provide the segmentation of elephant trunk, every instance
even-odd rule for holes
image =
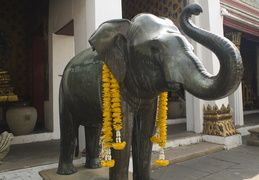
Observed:
[[[197,15],[203,10],[199,4],[192,4],[187,6],[183,11],[180,18],[180,24],[182,29],[189,37],[198,42],[209,49],[216,54],[219,60],[220,64],[220,69],[217,75],[213,76],[208,73],[203,67],[197,57],[192,53],[186,54],[186,58],[190,60],[191,59],[193,63],[193,67],[189,73],[182,73],[185,74],[183,86],[186,90],[195,96],[199,98],[207,100],[218,99],[223,98],[233,93],[238,87],[242,77],[243,73],[243,69],[242,60],[239,51],[232,42],[227,39],[223,37],[204,30],[197,27],[191,23],[190,18],[192,14]]]

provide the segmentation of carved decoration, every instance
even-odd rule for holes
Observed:
[[[230,105],[229,105],[226,107],[225,108],[224,103],[220,109],[219,109],[217,105],[214,105],[212,108],[209,104],[206,109],[204,105],[203,108],[203,116],[204,120],[203,125],[203,134],[213,135],[220,136],[228,136],[236,134],[239,134],[235,127],[234,122],[232,119],[232,115],[230,112]]]
[[[9,75],[7,70],[4,70],[0,69],[0,102],[9,101],[18,101],[18,96],[15,94],[13,92],[14,87],[11,86],[9,82],[10,82],[10,75]]]
[[[123,18],[130,19],[131,19],[136,15],[140,13],[149,13],[153,14],[157,16],[161,16],[166,17],[170,19],[174,22],[177,27],[179,27],[179,20],[182,10],[186,4],[186,0],[123,0],[122,3],[123,14]]]
[[[0,136],[0,165],[2,164],[1,160],[6,156],[9,151],[10,147],[10,144],[13,138],[13,134],[11,133],[9,133],[5,131],[6,132],[3,132]]]
[[[234,31],[229,32],[225,33],[225,36],[234,43],[239,50],[240,50],[241,41],[242,33],[240,32]]]

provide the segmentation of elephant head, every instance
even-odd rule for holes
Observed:
[[[102,24],[91,37],[88,41],[103,59],[117,80],[128,89],[132,95],[144,98],[154,97],[159,93],[163,91],[176,90],[181,86],[190,93],[199,98],[208,100],[224,98],[234,92],[238,86],[242,77],[243,69],[241,56],[235,45],[227,39],[223,37],[201,29],[192,24],[189,19],[193,14],[198,15],[202,10],[201,6],[197,4],[191,4],[184,9],[181,15],[180,23],[184,32],[193,39],[208,48],[215,53],[219,60],[220,64],[220,69],[218,74],[214,76],[207,72],[193,51],[192,47],[185,37],[182,35],[172,21],[166,18],[157,17],[150,14],[142,14],[138,15],[130,21],[124,19],[108,21]]]

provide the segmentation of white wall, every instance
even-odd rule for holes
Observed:
[[[64,66],[72,56],[74,53],[74,48],[73,41],[72,37],[67,36],[57,36],[53,34],[63,27],[72,20],[72,0],[55,0],[49,2],[49,30],[48,28],[49,34],[48,39],[49,45],[48,43],[49,63],[49,101],[45,101],[45,127],[48,129],[53,131],[53,135],[51,137],[55,139],[59,138],[59,127],[58,94],[60,79],[58,75],[63,73]]]
[[[90,46],[88,42],[89,37],[91,36],[93,32],[97,29],[99,25],[105,21],[113,19],[119,19],[122,17],[121,0],[108,0],[110,1],[104,0],[75,0],[74,11],[74,17],[75,39],[75,50],[76,54],[80,52],[86,48]],[[81,125],[79,129],[79,143],[80,145],[78,149],[83,150],[85,146],[84,130]]]
[[[54,120],[52,124],[53,124],[53,133],[58,137],[60,136],[59,129],[59,87],[61,79],[62,74],[65,67],[71,58],[75,55],[74,52],[74,37],[72,36],[59,35],[53,34],[52,43],[53,41],[53,75],[52,80],[53,78],[53,91],[52,89],[53,97],[53,118]]]
[[[48,102],[45,102],[45,106],[46,128],[53,130],[54,137],[59,137],[59,122],[58,95],[60,79],[62,79],[58,75],[62,73],[65,66],[71,57],[85,49],[89,46],[88,40],[91,35],[99,25],[103,22],[107,20],[121,18],[122,16],[121,4],[121,0],[54,0],[50,1],[49,10],[49,72],[50,70],[49,79],[49,85],[50,97]],[[65,25],[73,19],[74,21],[74,37],[64,36],[55,35],[54,33]],[[80,147],[81,151],[84,147],[85,142],[84,137],[84,130],[80,127],[79,133]]]

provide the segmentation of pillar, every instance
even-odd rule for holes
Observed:
[[[229,97],[229,101],[230,105],[233,110],[232,112],[233,116],[233,118],[235,125],[244,125],[243,107],[243,100],[242,87],[242,83],[240,83],[240,85],[236,91],[231,95]],[[234,43],[239,50],[240,50],[241,41],[241,37],[242,33],[240,32],[234,31],[230,31],[232,32],[227,32],[226,31],[225,36]]]

